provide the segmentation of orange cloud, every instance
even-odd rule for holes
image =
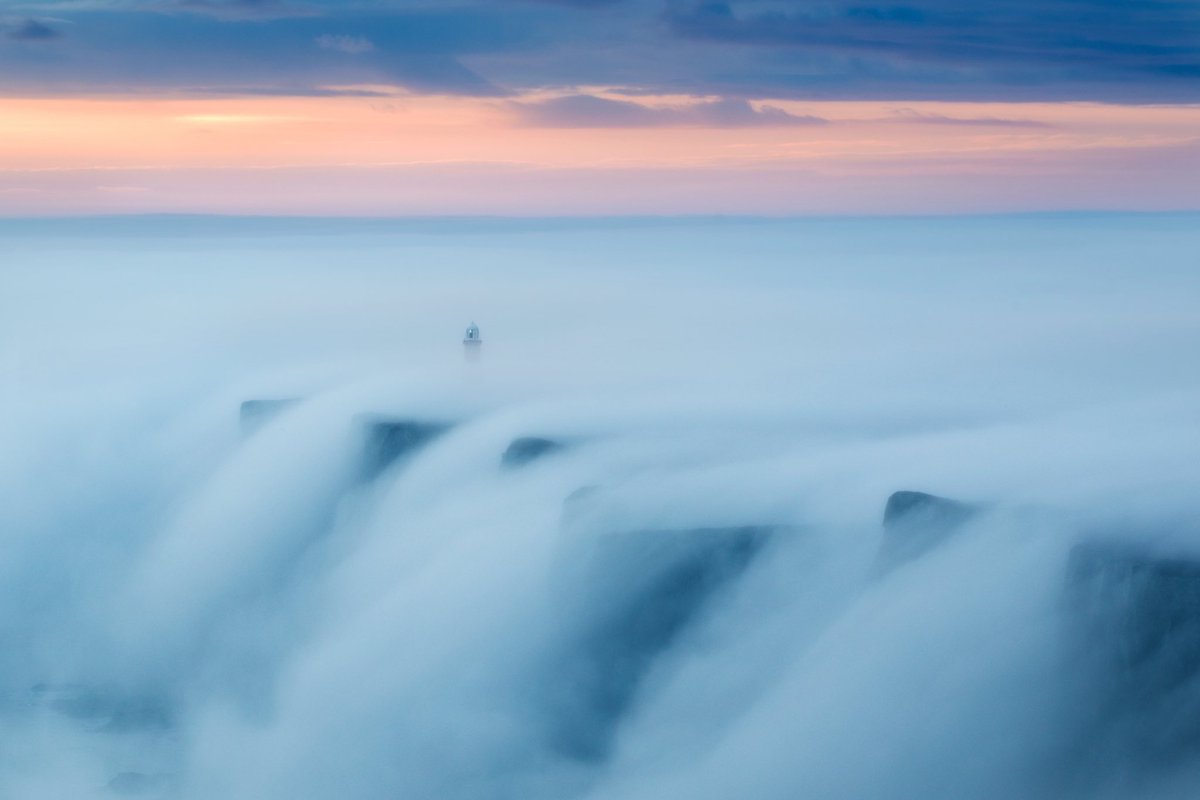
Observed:
[[[849,175],[878,178],[878,192],[903,212],[903,194],[893,182],[906,178],[910,194],[950,176],[991,178],[1008,195],[1021,189],[1012,182],[1026,175],[1031,207],[1036,177],[1099,168],[1086,154],[1103,154],[1144,170],[1148,153],[1160,153],[1182,170],[1161,177],[1163,195],[1197,207],[1197,162],[1193,160],[1200,129],[1200,108],[1048,103],[1027,104],[756,101],[745,108],[773,110],[748,124],[730,124],[724,115],[705,124],[711,98],[605,98],[654,110],[675,109],[660,126],[652,112],[625,126],[535,126],[511,100],[418,96],[375,90],[372,97],[0,99],[0,210],[14,214],[29,209],[29,191],[51,191],[45,174],[73,175],[82,197],[103,194],[95,210],[109,209],[115,195],[142,210],[155,210],[156,191],[93,193],[87,186],[146,186],[129,174],[160,173],[151,183],[170,177],[173,210],[186,210],[187,185],[194,186],[198,205],[214,211],[204,170],[215,175],[291,171],[285,187],[260,180],[256,208],[290,207],[290,201],[271,192],[296,192],[306,171],[361,190],[375,205],[351,204],[361,212],[390,213],[386,184],[374,180],[371,174],[438,165],[454,168],[454,184],[469,195],[472,170],[479,175],[479,191],[493,184],[497,171],[514,170],[525,176],[551,171],[619,171],[633,187],[639,174],[715,175],[726,193],[742,174],[745,184],[727,199],[733,211],[739,192],[746,198],[741,206],[761,210],[763,175],[772,171],[819,176],[804,183],[813,191],[840,197],[836,181]],[[518,182],[490,201],[496,213],[521,212],[524,187]],[[462,207],[478,213],[479,197],[463,197]],[[986,185],[963,183],[963,194],[985,192]],[[826,120],[829,124],[793,124],[808,117]],[[878,198],[862,197],[862,207],[876,207]],[[698,202],[660,209],[683,212]],[[421,210],[405,200],[404,213]],[[120,181],[105,178],[103,173],[121,173]],[[447,213],[443,197],[436,213]],[[62,201],[63,188],[50,192]],[[1119,193],[1109,200],[1122,206]]]

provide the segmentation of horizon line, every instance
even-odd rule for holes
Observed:
[[[710,213],[649,214],[408,214],[399,215],[232,213],[210,212],[151,212],[64,214],[0,214],[0,222],[143,221],[330,221],[391,223],[457,221],[529,222],[544,221],[593,221],[597,222],[742,221],[780,222],[809,220],[894,219],[966,219],[1135,216],[1150,217],[1200,215],[1200,207],[1169,209],[1062,209],[990,211],[888,213],[883,212],[849,213],[826,213],[734,214]]]

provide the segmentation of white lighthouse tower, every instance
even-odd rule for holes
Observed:
[[[481,352],[482,344],[482,340],[478,326],[473,321],[466,330],[463,340],[464,352],[465,358],[469,361],[474,361],[479,359]]]

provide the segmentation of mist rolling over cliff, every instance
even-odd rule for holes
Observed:
[[[582,798],[1186,798],[1200,777],[1200,383],[1195,354],[1200,351],[1200,217],[1110,214],[945,219],[389,221],[180,218],[0,222],[0,796],[18,798]],[[474,320],[483,334],[481,358],[463,359],[462,331]]]

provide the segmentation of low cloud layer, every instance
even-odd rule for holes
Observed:
[[[1197,228],[1191,216],[1056,215],[1013,218],[789,221],[124,219],[0,223],[6,249],[0,303],[0,631],[0,795],[24,798],[500,798],[879,798],[1190,798],[1200,763],[1190,731],[1197,688],[1154,673],[1133,688],[1159,700],[1125,707],[1098,637],[1081,656],[1072,645],[1091,622],[1069,603],[1070,565],[1081,542],[1168,549],[1175,565],[1200,562],[1199,383],[1184,365],[1200,343],[1195,309]],[[971,515],[910,560],[887,561],[881,517],[890,492],[917,489],[962,500]],[[464,360],[461,331],[474,318],[483,333],[482,358]],[[270,401],[239,420],[243,401]]]

